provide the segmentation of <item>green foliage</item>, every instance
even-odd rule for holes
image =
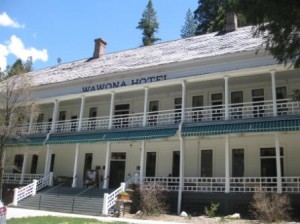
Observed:
[[[291,61],[295,68],[300,68],[300,34],[300,0],[289,0],[288,3],[284,1],[264,0],[228,0],[233,8],[239,12],[243,13],[250,23],[256,26],[256,30],[255,35],[257,36],[261,35],[265,38],[266,50],[270,50],[270,52],[279,63],[283,63],[286,65]]]
[[[157,33],[158,32],[159,24],[157,21],[156,12],[154,9],[153,5],[152,0],[149,0],[145,10],[144,11],[141,19],[138,24],[137,29],[143,30],[142,31],[143,36],[142,38],[143,46],[146,46],[151,45],[160,40],[160,38],[155,37],[155,33]]]
[[[5,75],[7,79],[8,78],[13,76],[23,74],[32,71],[32,57],[30,57],[26,60],[27,61],[23,63],[21,59],[17,59],[15,63],[10,67],[9,65],[6,70],[6,71],[3,72],[3,75]]]
[[[211,204],[209,208],[207,207],[205,207],[205,212],[204,210],[205,214],[209,217],[215,217],[219,207],[219,203],[215,203],[211,202]]]
[[[196,28],[197,28],[197,24],[194,18],[192,11],[189,8],[186,14],[185,23],[182,27],[181,32],[181,37],[184,38],[195,36]]]

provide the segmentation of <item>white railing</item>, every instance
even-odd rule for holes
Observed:
[[[21,182],[22,178],[22,174],[18,173],[4,173],[3,179],[3,183],[10,184],[19,184]],[[23,180],[21,184],[27,184],[31,183],[34,179],[40,179],[45,175],[41,174],[23,174]]]
[[[52,186],[53,173],[51,172],[47,175],[46,175],[38,180],[34,179],[31,183],[21,188],[15,188],[14,191],[13,205],[16,206],[17,206],[18,202],[21,200],[30,196],[32,196],[36,195],[36,192],[47,186]]]
[[[300,191],[300,177],[282,177],[282,192],[291,193],[296,192],[294,193],[299,193]]]
[[[108,215],[108,210],[114,206],[116,202],[117,198],[117,195],[125,190],[126,183],[121,183],[121,186],[111,193],[110,194],[106,193],[104,194],[103,205],[102,214],[107,215]]]
[[[246,119],[250,119],[266,117],[274,117],[273,103],[272,99],[267,101],[250,102],[235,104],[228,104],[228,120]],[[218,121],[225,119],[225,105],[215,105],[213,106],[193,107],[185,109],[185,123],[199,122]],[[146,126],[153,126],[170,125],[180,123],[181,119],[181,109],[172,109],[170,110],[163,110],[152,112],[148,112],[146,115]],[[139,113],[119,115],[114,115],[112,122],[112,128],[114,129],[132,127],[141,127],[143,124],[143,113]],[[276,108],[277,116],[281,116],[300,115],[300,102],[295,102],[290,99],[284,99],[282,100],[277,100]],[[101,116],[103,117],[86,118],[82,119],[81,128],[82,131],[97,130],[105,130],[109,128],[109,116]],[[79,123],[79,119],[70,120],[57,121],[55,125],[54,132],[74,132],[78,130]],[[47,122],[42,123],[34,123],[30,132],[32,134],[37,134],[48,133],[51,128],[51,123]],[[16,134],[27,134],[28,132],[29,125],[28,124],[18,127]]]
[[[268,192],[277,192],[277,178],[275,177],[231,177],[230,180],[230,191],[233,192],[263,192],[261,191]]]

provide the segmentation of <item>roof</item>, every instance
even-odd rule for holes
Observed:
[[[247,51],[256,50],[262,46],[263,40],[262,38],[253,38],[253,30],[251,26],[239,28],[237,31],[221,34],[217,33],[212,33],[194,37],[167,42],[145,47],[141,47],[124,51],[104,55],[96,59],[86,59],[34,71],[28,74],[33,78],[33,86],[37,86],[58,83],[73,80],[83,79],[89,77],[100,77],[103,75],[155,66],[211,57],[243,52]]]

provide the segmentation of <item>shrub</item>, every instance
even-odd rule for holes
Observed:
[[[219,207],[219,203],[215,203],[211,202],[211,204],[209,208],[206,206],[205,207],[204,211],[207,216],[210,217],[215,217]]]
[[[142,212],[143,214],[150,215],[158,215],[166,213],[167,209],[167,206],[163,192],[164,192],[164,188],[160,185],[155,183],[148,183],[143,185],[143,187],[139,189],[139,193],[140,199],[139,208]]]
[[[288,196],[283,194],[279,194],[275,193],[269,194],[263,192],[261,193],[255,193],[253,196],[253,200],[251,204],[251,210],[255,217],[261,221],[269,223],[276,222],[284,221],[289,219],[289,212],[291,208],[290,204],[290,200]]]

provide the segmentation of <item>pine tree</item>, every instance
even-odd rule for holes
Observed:
[[[181,32],[181,37],[184,38],[195,36],[196,28],[197,28],[197,24],[194,18],[192,11],[189,8],[186,14],[185,23],[182,27]]]
[[[159,24],[157,21],[156,12],[153,6],[152,0],[149,0],[145,10],[144,11],[142,15],[142,17],[138,24],[137,29],[141,29],[143,32],[142,31],[143,36],[142,38],[143,46],[146,46],[154,44],[155,42],[160,40],[160,38],[155,37],[155,33],[157,33],[158,32]]]

